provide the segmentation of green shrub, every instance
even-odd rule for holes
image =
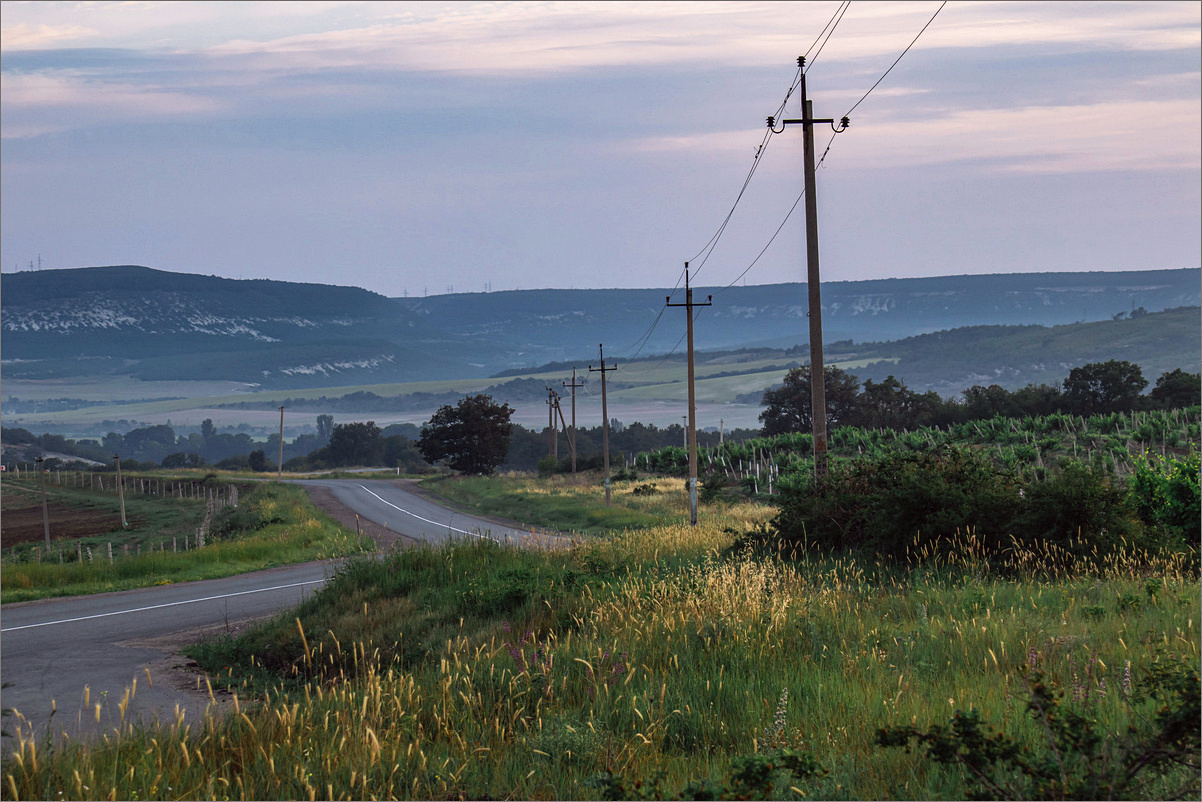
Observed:
[[[1064,690],[1055,690],[1039,671],[1032,671],[1028,681],[1029,700],[1026,707],[1042,743],[1034,750],[1018,737],[996,730],[982,722],[980,711],[957,711],[949,725],[932,725],[925,733],[911,726],[878,729],[877,745],[910,749],[911,740],[925,747],[927,756],[935,763],[958,766],[964,771],[966,799],[1098,799],[1197,798],[1199,789],[1200,689],[1198,669],[1177,661],[1154,663],[1141,684],[1145,689],[1128,703],[1150,700],[1156,709],[1120,734],[1101,731],[1095,717],[1066,702]]]
[[[795,545],[803,544],[829,550],[862,549],[892,557],[903,557],[908,548],[973,530],[992,549],[1001,549],[1009,543],[1010,524],[1021,501],[1019,482],[1016,475],[996,468],[987,459],[965,448],[942,447],[922,452],[888,454],[847,463],[834,463],[826,478],[782,486],[783,504],[774,524],[781,537]]]
[[[1022,541],[1039,540],[1056,544],[1072,552],[1080,554],[1097,547],[1099,551],[1109,551],[1125,541],[1128,545],[1146,546],[1143,528],[1139,526],[1134,509],[1125,490],[1109,477],[1075,461],[1065,461],[1058,471],[1050,473],[1045,481],[1029,482],[1024,489],[1022,506],[1014,520],[1015,535]]]
[[[1201,465],[1198,452],[1193,451],[1182,459],[1136,456],[1135,471],[1129,482],[1130,493],[1138,515],[1146,524],[1154,528],[1174,546],[1197,546],[1202,536],[1202,504],[1200,500],[1199,477]]]

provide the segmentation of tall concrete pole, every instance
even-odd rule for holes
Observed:
[[[697,487],[698,471],[697,458],[695,381],[695,371],[693,325],[693,306],[712,306],[712,295],[703,303],[694,304],[688,273],[688,263],[685,262],[686,304],[672,304],[668,298],[667,306],[682,306],[686,307],[687,323],[686,333],[687,339],[687,354],[688,408],[686,440],[686,447],[689,457],[689,468],[688,491],[690,499],[690,515],[691,525],[696,526],[698,522],[697,511],[698,502]]]
[[[810,375],[815,467],[815,477],[820,478],[826,477],[828,465],[828,443],[825,398],[825,385],[819,257],[815,156],[812,102],[806,98],[806,78],[804,70],[800,77],[800,90],[803,109],[803,143],[804,153],[808,299],[809,311]]]
[[[603,468],[605,475],[605,499],[606,507],[610,506],[611,500],[610,460],[609,455],[609,421],[607,409],[606,372],[616,370],[617,366],[606,367],[603,354],[603,344],[599,345],[600,353],[600,368],[589,367],[590,372],[601,372],[603,427]]]
[[[825,402],[825,380],[822,335],[815,164],[813,127],[815,123],[834,123],[834,119],[813,117],[812,103],[807,98],[806,75],[804,69],[805,57],[799,57],[802,118],[781,120],[782,125],[801,124],[803,128],[803,160],[805,188],[808,305],[809,311],[810,369],[811,397],[815,462],[815,476],[822,479],[827,473],[827,460],[828,444]],[[841,127],[835,131],[845,130],[849,121],[845,116],[840,122]],[[768,126],[775,130],[776,118],[768,117]]]

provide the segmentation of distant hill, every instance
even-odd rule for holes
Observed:
[[[676,349],[685,328],[680,310],[667,310],[654,326],[670,290],[536,290],[391,299],[359,288],[180,274],[135,265],[3,274],[0,296],[0,328],[5,377],[32,379],[100,374],[129,375],[145,380],[200,378],[240,381],[276,389],[481,377],[558,360],[595,361],[598,343],[604,343],[607,357],[629,360],[641,347],[643,357]],[[1149,312],[1202,305],[1202,269],[1122,272],[1016,274],[824,283],[824,339],[859,344],[899,341],[963,327],[1050,326],[1115,318],[1141,308]],[[703,310],[695,330],[698,349],[712,350],[763,347],[785,348],[807,343],[804,283],[722,288],[695,288],[695,296],[714,295],[714,305]],[[912,356],[915,370],[938,373],[946,359]],[[1037,333],[1023,364],[1039,364]],[[989,330],[980,329],[980,347],[990,342]],[[960,381],[959,376],[931,376],[931,381]],[[969,347],[967,333],[950,348]]]

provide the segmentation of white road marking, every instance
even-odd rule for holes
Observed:
[[[362,485],[357,485],[362,489],[383,503],[401,512],[409,515],[422,521],[435,526],[444,527],[448,530],[483,539],[489,539],[501,544],[501,541],[497,538],[456,528],[452,526],[427,519],[412,512],[404,509],[384,499],[369,489]]]
[[[323,579],[295,583],[291,584],[238,592],[143,607],[46,622],[19,626],[0,629],[0,633],[67,623],[89,620],[99,618],[153,610],[182,605],[258,593],[322,583],[327,580]]]

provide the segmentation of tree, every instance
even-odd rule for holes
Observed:
[[[489,395],[483,394],[462,398],[455,407],[447,405],[438,408],[422,432],[417,446],[428,462],[445,461],[452,469],[471,474],[491,474],[507,457],[513,424],[509,423],[514,410],[506,404],[497,405]]]
[[[1091,363],[1072,369],[1064,382],[1064,401],[1069,411],[1078,414],[1087,414],[1129,410],[1148,383],[1138,365],[1128,361],[1110,360],[1103,363]]]
[[[758,417],[763,426],[762,435],[767,436],[789,433],[812,433],[812,413],[810,367],[807,365],[789,370],[781,387],[765,390],[762,399],[763,411]],[[825,366],[824,370],[826,411],[828,428],[832,429],[840,425],[854,425],[857,414],[859,384],[857,378],[834,366]]]
[[[334,466],[357,465],[378,465],[382,461],[384,446],[381,430],[373,421],[333,425],[329,443],[322,451],[322,458]]]
[[[1158,408],[1180,408],[1199,405],[1202,401],[1202,375],[1188,373],[1179,368],[1165,373],[1158,378],[1154,387],[1149,396]]]
[[[251,451],[248,457],[248,465],[250,469],[255,472],[264,472],[268,470],[268,461],[265,450],[261,449]]]

